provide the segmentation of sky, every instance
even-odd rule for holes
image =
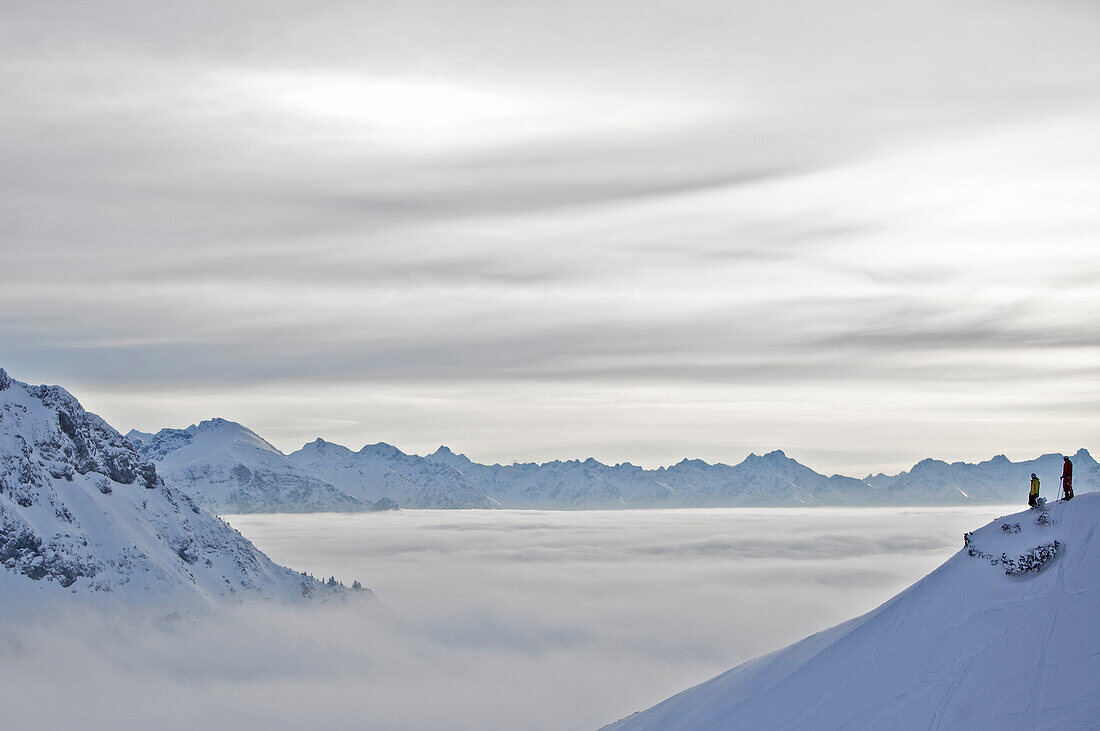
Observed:
[[[1093,0],[748,2],[265,2],[1,3],[0,14],[0,366],[24,382],[60,383],[120,430],[180,427],[215,415],[242,422],[287,452],[318,436],[353,447],[382,440],[421,454],[443,444],[483,462],[586,458],[655,466],[688,457],[728,462],[777,448],[819,471],[855,474],[904,469],[923,457],[976,460],[1098,448],[1100,389],[1100,7]]]
[[[358,579],[375,591],[376,601],[299,608],[249,604],[175,622],[135,615],[123,605],[96,612],[93,596],[69,608],[7,605],[0,629],[0,705],[10,726],[25,728],[444,729],[595,729],[739,664],[874,608],[961,549],[962,534],[995,518],[1002,506],[911,509],[750,509],[615,511],[406,511],[376,514],[297,514],[229,516],[231,523],[279,563],[349,582]]]

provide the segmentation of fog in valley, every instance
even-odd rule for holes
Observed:
[[[401,511],[388,514],[229,515],[230,522],[279,563],[349,583],[359,578],[378,598],[300,609],[255,604],[210,616],[172,617],[90,601],[38,610],[10,608],[0,632],[0,702],[12,727],[109,727],[122,724],[151,728],[498,728],[531,729],[597,728],[742,662],[869,610],[933,569],[962,546],[962,533],[1010,511],[1007,507],[868,509],[743,509],[615,511]]]

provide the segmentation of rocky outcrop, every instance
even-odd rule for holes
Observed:
[[[84,410],[71,394],[57,386],[28,386],[0,371],[0,536],[0,587],[5,597],[63,590],[70,593],[139,596],[154,601],[217,603],[255,597],[299,601],[303,596],[334,597],[346,591],[341,585],[325,586],[313,579],[276,565],[229,525],[205,511],[186,494],[160,478],[155,467],[101,418]]]
[[[388,497],[382,497],[371,505],[369,509],[372,512],[377,512],[399,510],[399,505],[393,500]]]

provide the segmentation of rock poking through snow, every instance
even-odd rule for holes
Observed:
[[[73,396],[57,386],[32,386],[16,381],[0,369],[0,591],[6,600],[23,596],[65,594],[125,596],[129,601],[211,604],[240,601],[252,597],[273,600],[299,601],[304,597],[333,598],[348,592],[341,585],[327,585],[275,564],[228,524],[203,510],[190,497],[162,479],[153,464],[142,458],[130,443],[99,417],[84,410]]]

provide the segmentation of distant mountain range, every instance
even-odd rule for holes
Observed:
[[[761,456],[753,454],[735,466],[686,459],[670,467],[646,469],[627,463],[608,465],[594,459],[494,465],[479,464],[443,446],[428,456],[411,455],[385,443],[364,446],[359,452],[319,438],[287,456],[243,425],[214,418],[183,429],[164,429],[154,434],[131,431],[127,436],[141,454],[155,463],[160,474],[215,512],[359,511],[385,507],[452,509],[461,508],[595,509],[687,507],[937,505],[1025,501],[1030,474],[1035,471],[1043,481],[1045,497],[1055,497],[1063,455],[1051,454],[1015,464],[1002,455],[978,464],[924,460],[898,475],[870,475],[862,479],[823,475],[776,451]],[[1073,455],[1077,493],[1100,489],[1100,466],[1083,448]]]

